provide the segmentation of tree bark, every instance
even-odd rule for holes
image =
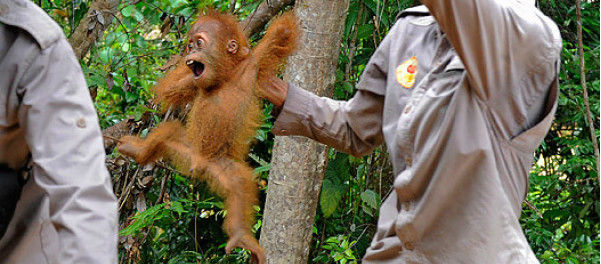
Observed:
[[[81,61],[86,55],[94,44],[101,38],[106,28],[108,28],[112,22],[118,11],[119,0],[95,0],[91,5],[85,17],[81,19],[79,24],[73,33],[69,38],[69,41],[77,58]]]
[[[593,149],[596,162],[597,175],[601,172],[600,167],[599,149],[592,116],[589,103],[589,98],[587,90],[585,70],[584,54],[583,49],[582,25],[581,10],[581,0],[576,0],[577,22],[577,29],[578,47],[580,63],[580,75],[584,101],[585,107],[585,115],[586,115],[593,145]],[[601,176],[599,180],[601,184]]]
[[[260,241],[267,252],[268,263],[307,263],[314,221],[327,155],[326,147],[310,139],[298,137],[276,137],[273,151],[272,168],[270,172],[268,189]],[[323,1],[319,0],[296,0],[295,11],[300,20],[302,33],[300,50],[289,59],[284,75],[284,79],[297,86],[308,90],[320,96],[331,95],[334,82],[341,37],[348,7],[348,0]]]

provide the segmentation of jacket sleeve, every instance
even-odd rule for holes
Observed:
[[[25,130],[25,137],[31,151],[33,166],[33,181],[42,188],[49,200],[49,218],[58,235],[60,242],[58,257],[61,263],[117,263],[117,225],[118,218],[116,201],[112,188],[110,176],[105,166],[105,157],[98,119],[79,65],[67,41],[63,37],[53,44],[41,51],[24,70],[23,76],[18,84],[21,98],[21,105],[18,112],[20,125]]]
[[[386,36],[368,63],[357,85],[357,92],[348,102],[335,100],[325,97],[321,97],[291,84],[286,100],[272,130],[277,135],[298,135],[308,137],[335,148],[338,150],[358,157],[369,153],[376,147],[383,143],[382,120],[385,90],[386,92],[389,46],[392,37]]]
[[[439,24],[439,26],[461,59],[466,69],[471,87],[475,95],[487,104],[503,123],[509,119],[526,120],[525,115],[534,106],[544,99],[550,85],[557,76],[556,66],[561,48],[561,39],[558,29],[551,19],[545,16],[532,4],[527,0],[422,0]]]
[[[382,121],[383,97],[368,91],[358,90],[354,97],[347,102],[334,100],[329,98],[316,96],[312,93],[294,86],[291,84],[286,101],[274,125],[273,132],[277,135],[298,135],[308,137],[335,148],[338,150],[358,157],[369,153],[383,141],[382,130]]]

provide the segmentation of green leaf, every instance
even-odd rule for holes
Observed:
[[[377,14],[378,10],[378,2],[377,2],[374,0],[364,0],[364,4],[374,13],[372,14]]]
[[[594,203],[593,201],[589,201],[586,205],[579,213],[579,218],[583,218],[588,212],[590,208],[593,204]]]
[[[138,94],[133,92],[126,92],[125,94],[125,98],[127,103],[131,103],[137,100],[138,98]]]
[[[136,111],[134,115],[135,121],[139,121],[142,117],[144,113],[139,111]]]
[[[343,81],[342,84],[343,89],[348,93],[352,93],[354,91],[354,87],[351,83],[347,81]]]
[[[569,264],[578,264],[580,263],[576,257],[572,256],[568,256],[566,260],[566,263]]]
[[[185,210],[181,202],[177,201],[171,201],[171,205],[170,209],[178,214],[178,216],[181,216],[182,213],[188,212],[189,211]]]
[[[111,48],[107,47],[105,48],[100,50],[99,52],[99,56],[102,62],[106,64],[110,64],[110,62],[112,59],[113,55],[113,51]]]
[[[129,43],[125,42],[125,44],[124,42],[121,48],[121,51],[126,52],[127,52],[130,50],[130,46]]]
[[[364,212],[370,216],[373,217],[373,213],[371,208],[364,206],[361,207]]]
[[[379,205],[380,198],[378,194],[373,191],[368,189],[369,190],[364,191],[360,196],[362,201],[366,203],[370,208],[374,209],[378,209]]]
[[[87,79],[88,81],[88,85],[92,87],[95,86],[105,88],[106,86],[106,80],[104,76],[96,75],[98,74],[93,74]]]
[[[374,28],[373,24],[365,24],[359,26],[357,32],[357,38],[360,39],[364,39],[368,38],[373,34]]]
[[[343,190],[338,186],[332,183],[332,181],[328,179],[324,179],[321,192],[320,199],[320,207],[323,214],[325,218],[329,218],[335,211],[342,197]]]
[[[144,21],[144,17],[142,13],[137,9],[133,9],[132,12],[133,16],[138,22],[142,22]]]
[[[121,10],[121,12],[124,17],[128,17],[131,16],[132,11],[134,8],[134,6],[133,5],[129,5],[127,6]]]
[[[349,169],[350,165],[348,155],[343,153],[336,153],[336,158],[329,160],[327,166],[324,177],[325,179],[329,179],[333,183],[339,185],[350,177]]]
[[[176,8],[186,5],[188,2],[185,0],[170,0],[172,1],[168,1],[170,5],[170,7],[175,9]]]
[[[248,156],[254,161],[260,164],[260,166],[254,169],[254,172],[257,173],[268,171],[271,169],[271,164],[267,162],[257,155],[253,153],[249,153]]]
[[[143,228],[149,226],[160,214],[161,208],[162,210],[165,204],[161,203],[150,208],[142,212],[137,213],[132,219],[136,219],[128,226],[120,231],[119,233],[121,236],[125,236],[132,235]]]
[[[347,239],[343,240],[341,244],[341,248],[344,248],[342,249],[348,248],[348,243],[349,243]]]
[[[347,258],[347,259],[351,260],[355,260],[357,258],[355,258],[353,250],[351,248],[347,248],[344,253],[345,253],[345,254]],[[355,243],[351,243],[351,247],[352,245],[353,244]]]
[[[350,36],[351,30],[356,23],[358,18],[358,12],[360,8],[360,4],[359,2],[351,1],[351,2],[348,9],[344,32],[344,38],[349,38]]]

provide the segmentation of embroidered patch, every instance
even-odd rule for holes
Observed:
[[[397,82],[406,88],[411,88],[415,83],[415,78],[417,74],[418,70],[418,59],[414,56],[408,60],[399,65],[396,69],[396,76]]]

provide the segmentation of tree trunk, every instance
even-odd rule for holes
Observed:
[[[101,38],[106,28],[108,28],[112,22],[118,11],[117,8],[119,4],[120,0],[95,0],[91,5],[85,17],[81,19],[79,24],[73,33],[69,38],[70,43],[78,60],[82,60],[97,40]]]
[[[307,138],[295,137],[276,137],[273,151],[272,168],[270,172],[268,189],[260,241],[267,252],[268,263],[307,263],[312,235],[312,230],[327,157],[326,147]],[[300,50],[289,59],[284,75],[284,79],[299,87],[303,88],[321,96],[331,95],[334,82],[341,37],[348,7],[348,0],[323,1],[319,0],[296,0],[295,11],[300,20],[302,33]]]

